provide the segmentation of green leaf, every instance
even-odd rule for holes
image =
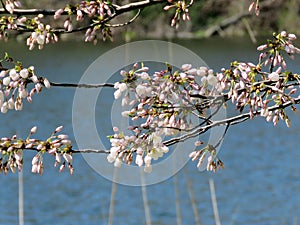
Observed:
[[[4,55],[4,60],[8,61],[10,57],[9,56],[7,52],[5,52]]]

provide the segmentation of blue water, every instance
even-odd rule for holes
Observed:
[[[195,219],[188,190],[187,181],[191,180],[195,200],[202,224],[214,224],[214,219],[208,180],[214,179],[219,212],[222,224],[298,224],[300,213],[300,163],[299,138],[300,130],[299,115],[291,113],[292,127],[287,129],[282,122],[275,128],[262,119],[258,119],[230,128],[221,148],[220,157],[225,163],[225,169],[217,173],[199,172],[194,162],[189,162],[186,167],[177,174],[182,224],[195,224]],[[80,154],[74,157],[75,174],[71,177],[67,170],[59,174],[58,169],[53,167],[54,162],[51,157],[45,157],[45,171],[43,176],[31,174],[31,159],[35,153],[29,152],[24,155],[24,216],[25,224],[57,224],[61,225],[102,224],[108,223],[112,183],[99,175],[88,166]],[[24,138],[32,126],[36,125],[39,127],[36,137],[45,139],[58,125],[64,125],[64,131],[74,140],[72,124],[72,108],[74,89],[60,88],[51,88],[34,97],[32,104],[25,104],[23,112],[12,112],[0,116],[0,136],[10,136],[16,133]],[[35,64],[36,71],[39,75],[48,77],[51,81],[64,82],[78,82],[87,67],[101,54],[113,45],[83,45],[79,43],[67,43],[48,46],[42,51],[27,52],[23,45],[11,42],[7,43],[0,42],[0,52],[7,51],[26,64]],[[228,40],[213,39],[204,41],[181,41],[180,44],[193,50],[199,55],[213,68],[225,67],[231,61],[239,58],[255,61],[255,45],[248,44],[249,40]],[[146,187],[148,196],[152,224],[176,224],[176,211],[174,177],[163,182]],[[141,188],[122,185],[117,185],[113,224],[145,224],[145,216]],[[0,174],[0,224],[18,224],[18,174],[10,174],[6,176]],[[291,66],[298,71],[299,61],[295,61]],[[108,131],[112,127],[105,127]],[[113,98],[108,97],[108,102]]]

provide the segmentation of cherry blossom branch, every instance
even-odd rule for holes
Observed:
[[[119,6],[121,5],[112,4],[112,5],[115,10],[115,14],[119,15],[128,12],[138,9],[142,9],[149,6],[157,4],[161,4],[167,2],[164,0],[142,0],[144,1],[140,1],[129,3],[125,5]],[[52,16],[57,12],[57,9],[15,9],[9,14],[21,16],[22,15],[38,15],[40,14]],[[2,7],[4,8],[0,8],[0,14],[7,14],[8,12],[5,7],[5,5],[2,0]],[[63,15],[68,15],[68,11],[64,11],[60,14]]]
[[[192,6],[193,0],[188,3],[184,0],[178,1],[152,0],[146,0],[134,2],[123,5],[112,4],[110,1],[82,1],[78,4],[72,5],[66,5],[65,7],[56,10],[52,9],[18,9],[20,5],[19,1],[7,0],[3,5],[3,9],[0,9],[0,14],[11,14],[8,16],[5,15],[0,18],[0,24],[2,28],[0,32],[0,39],[4,38],[7,39],[7,32],[13,30],[20,32],[31,32],[31,35],[27,39],[27,44],[30,50],[34,48],[36,44],[40,50],[46,44],[59,41],[58,34],[64,33],[68,34],[78,32],[85,31],[85,42],[97,42],[100,35],[104,41],[108,38],[112,39],[112,35],[111,28],[114,28],[128,25],[137,19],[143,9],[156,4],[168,4],[163,8],[166,10],[175,9],[174,16],[170,25],[178,27],[181,20],[190,20],[189,9]],[[63,26],[51,27],[52,22],[47,21],[47,25],[43,23],[43,16],[53,16],[55,20],[64,15],[64,21]],[[139,11],[130,19],[123,23],[109,23],[115,18],[127,12],[134,12],[135,9]]]

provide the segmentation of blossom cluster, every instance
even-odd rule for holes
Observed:
[[[199,150],[196,150],[190,153],[189,157],[193,160],[192,161],[198,160],[198,162],[197,167],[200,168],[203,163],[205,158],[207,157],[207,163],[206,170],[216,172],[217,169],[224,168],[224,164],[217,156],[217,152],[213,145],[208,144],[208,145],[203,148]]]
[[[295,96],[297,89],[293,82],[294,81],[299,81],[299,74],[293,74],[287,70],[287,66],[283,54],[286,53],[293,59],[295,53],[300,53],[300,50],[294,46],[293,42],[297,37],[293,34],[289,34],[285,30],[278,34],[274,34],[274,40],[269,40],[267,44],[262,45],[257,48],[260,52],[259,59],[257,64],[251,63],[233,62],[230,69],[223,69],[219,79],[220,84],[226,89],[223,90],[230,89],[226,94],[227,99],[229,99],[236,105],[237,109],[241,112],[248,108],[251,119],[256,115],[265,116],[267,121],[272,121],[276,126],[279,118],[286,122],[287,126],[291,125],[289,119],[283,108],[279,107],[285,103],[290,102],[294,103]],[[274,110],[269,110],[271,106],[280,106]]]
[[[39,77],[35,74],[35,70],[33,66],[27,68],[23,66],[19,61],[12,69],[0,69],[0,108],[2,113],[7,113],[7,111],[13,109],[19,111],[23,109],[23,99],[27,99],[31,104],[33,95],[37,93],[40,93],[43,87],[50,88],[50,82],[45,78]],[[31,82],[35,85],[30,89],[29,87]],[[5,55],[6,60],[10,60],[9,56]]]
[[[171,26],[174,27],[178,28],[180,23],[181,19],[184,21],[190,20],[189,9],[189,8],[191,5],[191,3],[187,4],[185,0],[178,1],[170,0],[167,2],[170,3],[163,8],[167,11],[173,8],[177,9],[176,10],[174,15],[171,21]]]
[[[213,75],[213,71],[205,67],[194,68],[189,64],[183,64],[179,70],[173,71],[172,67],[167,64],[167,68],[151,75],[148,73],[149,67],[135,63],[130,71],[122,70],[120,73],[123,78],[121,82],[116,82],[114,97],[117,99],[122,97],[122,106],[129,106],[131,110],[122,112],[122,116],[126,117],[130,117],[133,122],[138,124],[128,128],[135,134],[126,136],[121,132],[117,132],[111,136],[111,141],[112,147],[108,159],[109,162],[115,162],[115,166],[120,166],[123,160],[127,163],[131,163],[133,153],[136,153],[135,163],[139,166],[145,165],[145,172],[151,172],[151,159],[156,160],[164,154],[168,152],[168,148],[164,143],[165,138],[181,135],[190,131],[198,125],[191,122],[193,114],[197,119],[201,119],[201,115],[206,113],[209,109],[205,107],[201,107],[201,99],[191,97],[191,93],[203,94],[215,93],[217,89],[217,78]],[[130,160],[126,157],[130,155]]]
[[[29,46],[29,50],[31,50],[36,46],[34,45],[38,45],[38,48],[41,49],[43,48],[45,44],[49,44],[51,42],[58,42],[58,37],[52,29],[50,25],[48,24],[46,24],[46,25],[39,20],[43,18],[43,15],[41,14],[39,15],[33,19],[29,19],[25,17],[23,17],[19,20],[25,21],[23,22],[28,23],[28,19],[30,21],[34,20],[34,32],[32,32],[30,36],[27,39],[27,46]]]
[[[25,16],[2,16],[0,19],[0,23],[3,24],[2,28],[0,31],[0,39],[6,38],[7,34],[6,36],[5,29],[9,30],[22,31],[26,32],[29,31],[31,32],[28,38],[27,39],[26,43],[29,48],[29,50],[32,50],[37,44],[39,49],[42,49],[45,44],[53,43],[54,42],[58,42],[58,37],[49,24],[45,24],[40,20],[44,17],[43,13],[38,15],[32,18]]]
[[[177,72],[167,63],[167,69],[149,74],[149,68],[143,65],[134,64],[131,70],[127,71],[122,70],[120,73],[123,78],[121,82],[116,82],[114,95],[115,99],[122,97],[122,106],[129,106],[130,110],[122,111],[122,116],[129,117],[134,125],[129,128],[135,134],[131,136],[124,136],[122,132],[115,134],[112,143],[112,148],[108,160],[118,166],[122,160],[128,163],[132,162],[126,159],[124,152],[132,154],[136,152],[136,164],[140,166],[151,162],[151,143],[150,150],[146,147],[151,141],[152,134],[159,136],[160,145],[164,146],[169,136],[173,137],[194,131],[196,126],[206,124],[209,120],[208,110],[215,106],[221,107],[228,101],[232,102],[240,113],[246,111],[250,118],[257,116],[265,117],[268,122],[272,121],[275,126],[281,118],[289,128],[290,121],[283,105],[288,103],[295,112],[295,100],[300,78],[298,74],[293,74],[288,71],[283,54],[287,53],[292,59],[300,50],[292,43],[297,37],[284,31],[278,34],[274,34],[274,40],[269,40],[268,44],[259,46],[257,50],[262,51],[256,64],[249,62],[233,62],[228,70],[224,68],[219,72],[215,72],[211,69],[204,67],[194,68],[189,64],[184,64]],[[199,159],[198,167],[202,164],[205,157],[207,157],[207,169],[214,171],[223,167],[223,163],[216,155],[216,147],[208,144],[200,150],[195,151],[190,155],[193,160]],[[199,118],[199,124],[192,124],[191,119],[192,114]],[[144,146],[142,150],[137,151],[137,146]],[[162,155],[165,151],[159,151]]]
[[[156,160],[162,156],[169,151],[169,148],[162,143],[161,131],[151,132],[147,134],[139,135],[140,131],[139,132],[137,128],[133,128],[133,130],[136,135],[126,135],[122,132],[117,133],[111,136],[110,137],[111,146],[110,153],[107,157],[108,162],[113,163],[115,167],[120,167],[123,161],[127,164],[131,164],[133,160],[135,153],[135,163],[140,167],[144,165],[144,171],[148,173],[152,171],[152,167],[151,162],[152,159]],[[118,128],[114,128],[115,132],[118,132]]]
[[[70,15],[76,16],[76,22],[84,22],[85,17],[92,18],[93,22],[91,26],[86,29],[85,36],[85,42],[92,42],[97,43],[97,36],[100,30],[102,33],[103,39],[106,39],[107,36],[111,38],[111,31],[109,27],[103,26],[101,24],[105,19],[112,16],[114,10],[112,4],[108,2],[100,1],[81,1],[80,4],[74,5],[75,6],[67,5],[66,7],[59,9],[55,12],[54,19],[59,19],[64,12],[67,12],[69,16],[64,20],[64,27],[67,32],[72,32],[74,28],[74,22],[72,22],[72,18]]]
[[[17,0],[6,0],[5,3],[5,8],[8,12],[12,14],[15,8],[20,8],[21,6],[21,2]]]
[[[6,174],[10,171],[14,173],[18,170],[21,171],[23,167],[23,154],[24,150],[34,150],[38,152],[32,159],[32,172],[35,173],[42,174],[44,170],[43,163],[43,155],[47,153],[55,157],[55,166],[60,165],[59,171],[62,172],[67,164],[71,174],[73,174],[74,170],[72,164],[72,155],[71,151],[72,149],[71,142],[66,134],[57,134],[62,131],[62,126],[57,127],[50,137],[45,141],[37,139],[30,137],[37,131],[37,127],[35,125],[30,131],[29,136],[25,139],[17,138],[17,135],[15,135],[10,138],[6,137],[2,137],[0,140],[0,152],[1,156],[0,161],[0,172]]]

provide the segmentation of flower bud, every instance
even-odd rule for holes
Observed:
[[[50,81],[49,83],[48,79],[44,78],[44,84],[47,89],[51,88],[50,87]]]
[[[1,78],[6,76],[7,72],[8,71],[3,70],[0,72],[0,76]]]
[[[63,156],[66,162],[70,164],[72,164],[72,156],[70,154],[66,153],[64,153]]]
[[[296,40],[297,38],[295,34],[290,33],[289,35],[288,33],[288,38],[292,41]]]
[[[33,164],[32,167],[31,172],[33,173],[37,173],[38,164],[37,166],[37,164]]]
[[[33,75],[31,78],[31,80],[34,82],[32,83],[37,83],[38,81],[38,80],[37,76]]]
[[[63,171],[65,167],[65,163],[64,163],[60,166],[59,171],[60,172],[62,172]]]
[[[248,10],[250,12],[253,10],[255,3],[256,2],[252,2],[249,7]]]
[[[35,155],[32,160],[32,165],[37,165],[39,158],[39,156],[37,155]]]
[[[54,19],[58,19],[64,11],[64,9],[59,9],[55,12],[54,17]]]
[[[6,112],[7,114],[8,109],[7,102],[4,102],[1,108],[1,112],[5,114]]]
[[[60,132],[63,128],[63,126],[60,126],[55,129],[55,133],[56,133]]]
[[[62,139],[68,139],[68,135],[62,134],[61,134],[57,136],[57,138]]]
[[[60,163],[61,161],[61,154],[56,153],[55,158],[56,162]]]
[[[261,45],[257,47],[258,52],[259,51],[262,51],[266,49],[268,46],[267,44],[263,44],[265,45]]]
[[[37,126],[35,126],[31,128],[30,134],[32,134],[36,133],[37,130]]]

